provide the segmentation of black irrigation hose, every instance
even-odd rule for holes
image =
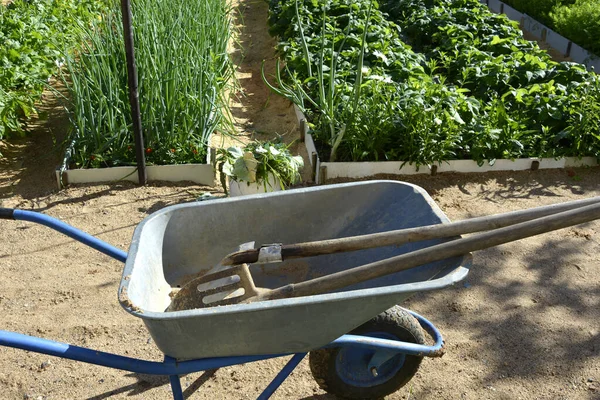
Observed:
[[[0,219],[3,219],[14,220],[14,212],[15,210],[11,208],[0,208]]]

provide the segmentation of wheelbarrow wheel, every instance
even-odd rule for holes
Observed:
[[[312,375],[320,387],[327,392],[336,396],[349,399],[378,399],[396,391],[408,383],[418,370],[423,357],[401,354],[395,354],[391,358],[384,356],[384,361],[375,371],[368,368],[376,352],[372,350],[352,347],[339,347],[314,351],[309,353],[309,362]],[[418,321],[409,313],[398,306],[394,306],[349,333],[421,344],[425,344],[425,335]]]

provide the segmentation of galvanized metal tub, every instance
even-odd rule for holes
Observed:
[[[471,261],[470,255],[429,264],[359,284],[333,293],[297,298],[174,312],[164,312],[170,303],[170,289],[183,284],[204,270],[208,270],[244,242],[256,241],[257,245],[271,243],[292,243],[350,236],[448,222],[447,218],[423,189],[411,184],[392,181],[369,181],[291,190],[280,192],[171,206],[150,215],[135,229],[119,290],[119,300],[127,311],[143,320],[159,349],[169,356],[179,359],[189,359],[222,356],[289,353],[314,350],[350,331],[386,309],[401,302],[417,292],[442,288],[462,280],[468,273]],[[442,239],[289,261],[277,264],[253,265],[251,271],[258,286],[273,288],[354,267],[442,242]]]

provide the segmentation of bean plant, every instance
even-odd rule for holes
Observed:
[[[574,63],[556,63],[534,43],[523,40],[517,26],[503,16],[493,14],[476,0],[404,0],[384,1],[380,4],[370,0],[272,0],[270,10],[271,33],[279,37],[279,50],[285,64],[270,83],[272,89],[299,105],[309,116],[312,131],[323,159],[346,161],[400,160],[421,165],[452,159],[471,158],[481,163],[499,158],[581,156],[600,156],[599,125],[584,114],[599,104],[597,76]]]

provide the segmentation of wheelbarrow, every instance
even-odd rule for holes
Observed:
[[[447,287],[465,278],[472,262],[469,254],[430,263],[324,294],[228,306],[168,312],[172,291],[207,271],[240,244],[252,241],[261,243],[314,241],[430,225],[448,223],[448,219],[423,189],[407,183],[383,181],[369,181],[170,206],[150,215],[136,227],[128,253],[118,249],[51,217],[31,211],[0,209],[0,218],[24,220],[46,225],[122,262],[125,266],[118,292],[118,299],[127,312],[142,319],[157,346],[165,355],[164,362],[153,362],[116,355],[12,332],[0,331],[0,345],[7,346],[138,373],[169,376],[174,399],[183,399],[179,375],[289,355],[294,355],[258,398],[268,399],[308,353],[311,370],[318,384],[328,392],[347,398],[379,398],[395,391],[407,383],[416,372],[423,357],[440,357],[444,350],[444,342],[438,329],[425,318],[396,305],[415,293]],[[252,265],[251,272],[258,287],[275,288],[349,269],[455,239],[451,237],[285,261],[281,263]],[[426,345],[425,331],[431,338],[432,345]]]

